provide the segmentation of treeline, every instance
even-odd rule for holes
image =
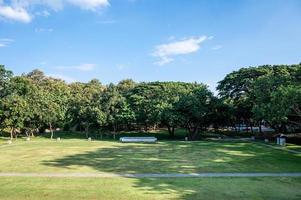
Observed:
[[[51,139],[53,135],[53,130],[60,128],[66,130],[76,130],[85,132],[88,138],[90,132],[108,132],[114,134],[124,130],[146,130],[162,127],[167,127],[170,137],[174,137],[176,128],[185,128],[189,131],[187,137],[191,140],[196,140],[199,132],[211,128],[216,129],[228,127],[234,127],[238,124],[246,124],[250,127],[259,126],[264,122],[277,131],[286,132],[295,132],[301,129],[301,64],[297,65],[280,65],[243,68],[229,74],[219,83],[217,88],[219,95],[215,97],[206,85],[197,83],[171,82],[163,82],[137,83],[129,79],[121,81],[117,84],[102,85],[98,80],[94,79],[87,83],[75,83],[67,84],[62,80],[45,76],[43,72],[36,70],[20,76],[13,76],[12,72],[0,64],[0,129],[9,130],[12,138],[21,133],[29,136],[42,132],[47,128],[51,131]]]

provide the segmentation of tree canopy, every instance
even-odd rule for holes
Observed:
[[[176,128],[186,128],[188,139],[193,140],[197,139],[200,131],[212,128],[234,127],[238,124],[246,124],[252,127],[265,123],[276,130],[283,132],[300,130],[301,122],[301,64],[295,65],[267,65],[256,67],[243,68],[228,74],[217,85],[218,96],[214,96],[207,86],[201,83],[169,82],[145,82],[137,83],[130,79],[123,80],[116,84],[103,85],[99,80],[94,79],[86,83],[77,82],[68,84],[62,80],[46,76],[42,71],[36,70],[20,76],[13,76],[12,72],[0,64],[0,128],[10,130],[12,137],[16,137],[18,133],[24,133],[30,136],[49,128],[52,139],[54,136],[54,130],[58,128],[67,130],[71,129],[85,132],[88,138],[92,132],[108,132],[114,134],[124,130],[136,130],[145,131],[163,127],[168,129],[170,137],[174,137]]]

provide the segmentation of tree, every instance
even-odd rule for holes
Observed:
[[[11,71],[7,70],[6,70],[4,65],[0,65],[0,99],[4,98],[5,96],[9,94],[7,87],[11,78],[12,78],[13,74]],[[0,131],[4,124],[3,123],[4,117],[3,102],[1,99],[0,104]]]
[[[235,123],[235,119],[233,109],[231,106],[231,103],[230,105],[223,101],[224,100],[217,97],[212,97],[209,106],[209,111],[207,119],[208,120],[207,124],[209,124],[213,126],[213,128],[217,129],[220,127],[224,127],[229,125]]]
[[[294,127],[300,129],[301,125],[301,86],[299,85],[293,86],[295,85],[289,85],[287,86],[281,86],[274,91],[270,95],[270,100],[267,104],[256,107],[262,113],[260,113],[278,132],[282,131],[283,132],[287,132],[287,126]]]
[[[163,105],[164,103],[160,98],[162,93],[160,92],[161,90],[157,83],[141,83],[129,91],[128,96],[127,96],[130,106],[133,110],[135,114],[136,124],[144,126],[144,130],[147,131],[152,125],[152,127],[156,127],[160,121],[160,116],[163,109]]]
[[[270,97],[271,91],[286,81],[295,81],[300,80],[300,70],[301,65],[264,65],[264,66],[245,68],[233,72],[227,75],[223,80],[219,82],[217,89],[219,90],[219,94],[224,100],[229,105],[234,108],[234,115],[238,124],[243,122],[251,125],[255,118],[259,123],[266,117],[263,116],[266,109],[267,102],[270,102]],[[268,79],[273,78],[273,83]]]
[[[196,140],[197,138],[199,129],[203,127],[208,126],[207,122],[209,121],[205,118],[207,118],[210,111],[209,106],[211,102],[213,95],[208,89],[206,85],[200,85],[190,93],[187,95],[181,97],[177,106],[178,111],[181,113],[183,121],[182,123],[184,127],[186,127],[188,131],[188,139],[191,140]]]
[[[252,112],[253,104],[250,98],[251,93],[253,88],[254,81],[263,76],[267,74],[271,70],[269,64],[264,66],[256,67],[242,68],[227,75],[223,80],[218,83],[217,90],[219,91],[219,95],[223,98],[225,102],[233,108],[236,123],[240,124],[245,123],[251,124],[252,120]]]
[[[89,134],[90,127],[99,127],[104,125],[106,121],[105,120],[105,114],[102,109],[100,99],[101,101],[101,94],[104,88],[99,81],[94,79],[90,81],[90,82],[86,84],[80,83],[74,83],[70,85],[71,95],[70,102],[68,110],[68,115],[71,124],[75,124],[77,126],[84,126],[87,138]]]
[[[128,125],[135,120],[135,116],[134,112],[130,109],[129,105],[126,99],[120,92],[117,87],[112,84],[110,84],[105,90],[102,95],[102,103],[104,111],[106,114],[106,120],[108,127],[113,129],[114,138],[116,133],[119,129],[121,125]],[[124,87],[123,90],[124,92]]]
[[[6,70],[4,65],[0,65],[0,98],[4,97],[7,93],[7,92],[6,88],[9,82],[13,75],[12,71]]]
[[[118,91],[122,93],[123,94],[124,94],[129,91],[129,90],[134,88],[137,84],[131,79],[127,79],[120,81],[117,85],[117,87]]]
[[[50,77],[45,76],[44,73],[38,70],[34,70],[27,74],[23,74],[23,76],[31,80],[36,85],[38,89],[36,93],[32,96],[31,101],[35,106],[33,110],[34,114],[34,118],[28,123],[32,125],[32,122],[37,122],[37,128],[48,126],[51,133],[51,140],[54,135],[53,129],[56,125],[61,127],[65,125],[66,119],[66,115],[68,103],[70,97],[70,93],[69,88],[65,82],[61,80]]]
[[[175,129],[179,126],[180,126],[182,121],[183,121],[181,113],[177,110],[177,105],[181,97],[182,97],[188,94],[195,88],[199,85],[194,83],[193,84],[189,83],[177,82],[162,82],[160,83],[162,90],[160,96],[160,100],[162,103],[162,110],[160,118],[161,120],[161,124],[167,127],[169,134],[171,138],[175,137]]]
[[[301,83],[296,76],[296,71],[301,66],[292,66],[290,67],[282,66],[279,67],[274,67],[273,70],[266,75],[259,78],[253,83],[253,88],[251,93],[251,97],[253,104],[252,112],[253,112],[255,119],[259,120],[263,120],[279,132],[287,132],[287,121],[283,119],[283,114],[277,112],[282,109],[277,110],[279,103],[273,102],[273,98],[276,92],[279,88],[286,87],[292,84],[296,84]],[[278,95],[279,97],[282,95]]]
[[[273,93],[271,103],[273,106],[274,115],[279,116],[277,117],[283,120],[295,126],[300,128],[301,126],[301,86],[300,84],[298,85],[290,85],[285,87],[283,86],[278,89]]]
[[[33,115],[32,109],[35,105],[30,103],[32,95],[36,93],[36,89],[35,85],[28,79],[24,77],[15,77],[11,79],[7,88],[8,91],[6,97],[2,98],[1,105],[3,112],[3,123],[5,127],[9,127],[11,130],[11,140],[13,136],[17,137],[17,132],[24,128],[25,128],[25,122],[31,119]]]

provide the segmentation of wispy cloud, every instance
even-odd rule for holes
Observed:
[[[76,82],[77,80],[71,77],[60,74],[49,74],[46,76],[50,77],[63,80],[67,82],[68,83]]]
[[[217,45],[215,46],[214,46],[210,49],[213,50],[218,50],[222,48],[222,45]]]
[[[87,71],[93,71],[96,67],[97,65],[95,64],[85,63],[83,64],[71,66],[57,66],[54,68],[61,70],[72,70]]]
[[[15,41],[13,39],[5,38],[0,38],[0,47],[5,47],[9,45],[11,43]]]
[[[110,5],[108,0],[64,0],[67,2],[76,6],[80,7],[82,9],[88,10],[95,11],[100,8],[106,7]]]
[[[35,12],[35,15],[38,16],[42,16],[46,17],[50,16],[50,13],[46,10],[42,10],[44,11],[39,11]]]
[[[65,5],[71,5],[79,7],[81,9],[91,11],[97,11],[110,5],[108,0],[16,0],[4,1],[0,0],[0,19],[3,19],[20,22],[27,23],[31,22],[34,16],[43,16],[47,17],[51,14],[44,8],[51,9],[57,11],[62,10]],[[45,9],[44,10],[36,10],[42,8]]]
[[[35,32],[39,33],[40,32],[52,32],[55,30],[51,28],[37,28],[36,27]]]
[[[159,61],[155,62],[156,65],[160,65],[161,66],[169,63],[173,61],[175,56],[190,54],[196,52],[200,49],[202,43],[207,40],[212,38],[212,36],[208,37],[209,36],[201,36],[197,37],[192,37],[180,40],[181,41],[176,41],[164,44],[158,45],[155,47],[155,51],[151,55],[159,59]]]

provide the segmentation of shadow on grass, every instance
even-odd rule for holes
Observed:
[[[301,183],[301,178],[283,178],[272,177],[233,178],[227,177],[229,178],[191,178],[179,179],[169,178],[157,179],[153,178],[145,179],[139,179],[134,187],[138,188],[147,194],[156,194],[158,193],[167,195],[178,194],[178,199],[189,199],[193,200],[202,199],[222,199],[226,200],[255,199],[262,199],[285,200],[289,199],[296,200],[300,199],[301,195],[300,189]]]
[[[67,156],[53,160],[43,162],[44,165],[52,166],[62,168],[75,168],[79,166],[84,166],[89,167],[101,172],[122,173],[188,173],[211,172],[300,172],[301,166],[301,157],[299,156],[249,143],[233,142],[166,142],[168,141],[155,144],[125,144],[113,142],[109,147],[100,148],[96,150]]]
[[[155,144],[124,144],[112,142],[111,147],[100,148],[95,151],[90,151],[43,162],[44,165],[62,168],[76,169],[78,167],[87,167],[92,168],[100,172],[115,173],[189,173],[212,172],[300,172],[301,166],[301,157],[283,152],[259,146],[255,144],[236,142],[166,142],[168,141]],[[152,179],[137,179],[135,186],[148,193],[155,192],[166,193],[175,192],[181,194],[181,198],[188,199],[193,199],[198,198],[199,188],[188,182],[184,182],[179,179]],[[214,190],[210,185],[209,189]]]

